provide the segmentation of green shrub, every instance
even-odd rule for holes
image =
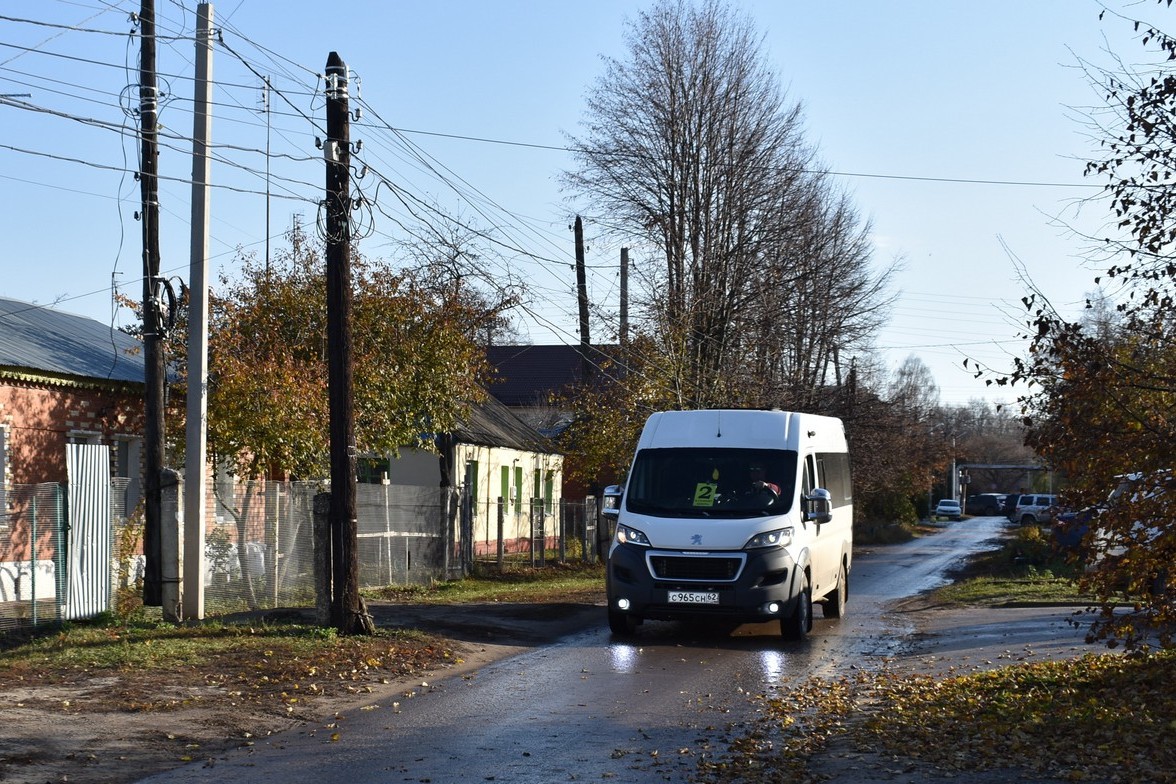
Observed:
[[[142,550],[142,542],[145,523],[144,503],[141,501],[130,517],[120,526],[116,528],[114,547],[114,558],[117,565],[116,583],[114,587],[113,606],[114,614],[124,623],[130,622],[142,614],[144,609],[142,600],[143,580],[135,577],[135,565],[138,557]]]
[[[897,491],[883,491],[876,493],[872,493],[861,499],[860,520],[866,527],[897,524],[904,525],[915,525],[918,521],[918,513],[909,496]]]

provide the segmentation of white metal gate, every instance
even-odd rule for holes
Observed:
[[[63,617],[68,620],[92,617],[109,609],[111,600],[111,565],[113,542],[110,496],[111,480],[109,446],[96,444],[68,444],[66,453],[69,490],[67,508],[68,529],[66,539],[67,563]]]

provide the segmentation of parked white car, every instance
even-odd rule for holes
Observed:
[[[932,516],[938,518],[945,517],[951,520],[960,521],[962,514],[961,506],[959,502],[953,499],[941,499],[938,503],[934,511]]]
[[[1023,494],[1018,498],[1010,519],[1013,523],[1019,523],[1023,525],[1048,524],[1052,523],[1059,511],[1057,504],[1057,496],[1053,494]]]

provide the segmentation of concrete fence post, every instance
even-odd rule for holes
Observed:
[[[163,620],[174,623],[181,621],[181,577],[183,573],[183,561],[182,548],[184,540],[183,491],[183,480],[179,472],[171,469],[164,469],[160,473],[161,506],[160,510],[161,526],[160,536],[161,562],[160,597]],[[199,586],[191,586],[191,590],[198,591]]]
[[[332,541],[329,514],[332,494],[325,492],[315,495],[313,503],[313,551],[315,602],[315,622],[322,627],[331,624],[332,578],[331,570],[332,562]]]

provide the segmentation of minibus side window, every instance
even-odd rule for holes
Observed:
[[[832,505],[835,509],[852,503],[852,482],[848,454],[831,452],[818,454],[819,476],[820,486],[829,491],[831,495]]]

